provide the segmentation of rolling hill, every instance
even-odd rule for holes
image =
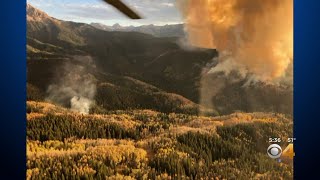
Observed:
[[[27,179],[171,179],[199,179],[203,178],[214,179],[293,179],[293,163],[280,163],[268,157],[265,152],[270,143],[266,140],[270,137],[279,137],[283,139],[292,136],[292,120],[283,114],[267,113],[234,113],[226,116],[214,117],[193,116],[184,114],[172,113],[164,113],[148,110],[142,110],[110,111],[106,114],[95,114],[83,115],[49,103],[27,101]],[[280,146],[286,145],[283,141]]]

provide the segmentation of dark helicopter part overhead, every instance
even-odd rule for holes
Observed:
[[[125,4],[120,0],[103,0],[107,3],[113,6],[123,13],[127,16],[131,18],[132,19],[141,19],[141,16],[139,15],[131,9]]]

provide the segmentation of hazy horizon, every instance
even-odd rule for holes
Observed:
[[[45,12],[49,15],[55,18],[67,21],[80,22],[89,24],[92,23],[98,23],[106,25],[111,26],[115,24],[119,24],[122,26],[133,26],[150,25],[150,24],[162,26],[168,24],[179,24],[183,23],[181,15],[179,11],[175,6],[175,0],[161,0],[157,1],[145,0],[126,0],[122,1],[127,4],[137,12],[145,18],[138,20],[133,20],[128,18],[116,9],[100,0],[80,0],[76,2],[71,0],[67,1],[63,0],[55,0],[57,1],[49,0],[27,0],[27,3]]]

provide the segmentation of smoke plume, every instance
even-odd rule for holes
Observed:
[[[50,85],[47,90],[48,95],[46,99],[47,100],[54,103],[65,107],[69,107],[71,110],[79,112],[84,114],[88,114],[91,106],[95,103],[94,99],[96,92],[96,81],[95,77],[88,72],[87,67],[91,65],[88,62],[92,62],[91,57],[87,56],[83,57],[77,57],[76,61],[64,63],[61,69],[58,69],[55,82]],[[88,63],[84,66],[78,64],[77,62],[86,62]]]
[[[219,58],[220,64],[212,69],[211,73],[220,71],[225,72],[230,72],[230,70],[236,70],[245,75],[251,74],[253,78],[265,82],[274,80],[285,76],[287,68],[293,60],[293,0],[179,0],[178,5],[185,19],[189,42],[193,45],[205,48],[215,48],[222,54]]]

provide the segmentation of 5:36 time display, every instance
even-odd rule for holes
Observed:
[[[277,143],[281,142],[281,138],[269,138],[269,142],[272,143]]]

